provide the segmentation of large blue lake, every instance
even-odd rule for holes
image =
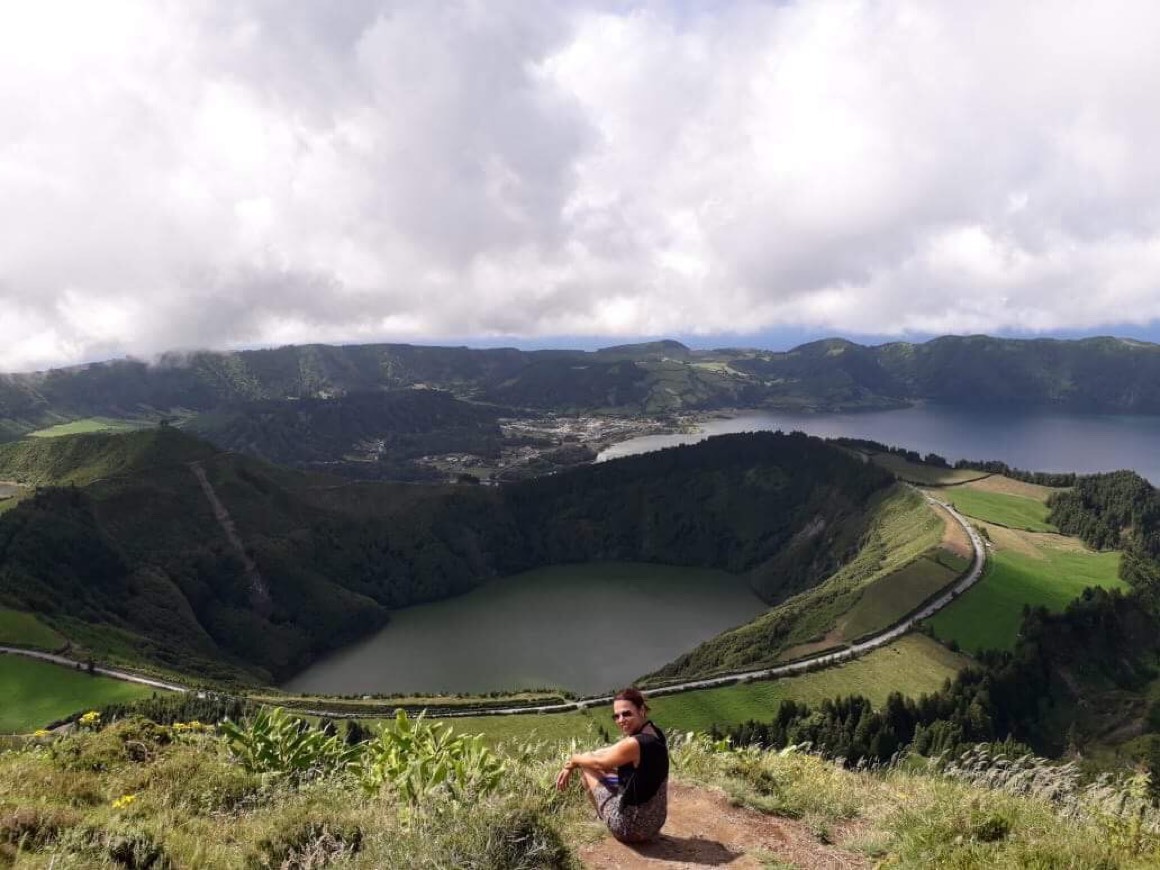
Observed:
[[[1160,416],[1117,416],[1041,413],[992,412],[933,406],[925,406],[899,410],[878,412],[815,414],[772,412],[747,412],[731,418],[706,421],[700,434],[645,436],[617,444],[600,453],[603,460],[696,441],[713,435],[760,430],[797,430],[823,437],[858,437],[928,453],[933,451],[949,459],[1001,460],[1017,468],[1042,471],[1074,471],[1085,473],[1132,468],[1155,484],[1160,483]]]

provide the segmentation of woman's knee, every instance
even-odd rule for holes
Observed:
[[[581,774],[581,781],[585,789],[591,793],[594,789],[596,785],[600,780],[599,776],[591,771],[586,769],[582,769]]]

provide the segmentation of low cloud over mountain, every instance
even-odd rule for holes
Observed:
[[[0,16],[0,370],[181,347],[231,347],[303,341],[432,340],[462,337],[747,333],[788,326],[877,335],[974,331],[1087,329],[1160,319],[1160,106],[1152,83],[1160,77],[1160,10],[1147,3],[885,3],[481,2],[155,3],[11,3]]]

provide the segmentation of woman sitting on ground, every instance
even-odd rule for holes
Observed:
[[[559,790],[566,789],[573,769],[580,768],[583,785],[600,818],[615,838],[623,842],[643,842],[656,837],[665,821],[667,813],[667,783],[669,760],[665,735],[648,718],[648,709],[641,691],[630,687],[616,694],[613,704],[613,717],[624,738],[610,746],[590,752],[572,755],[556,779]]]

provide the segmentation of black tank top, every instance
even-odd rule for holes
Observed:
[[[646,722],[643,728],[633,736],[638,742],[640,749],[640,759],[636,768],[629,764],[618,767],[618,776],[621,787],[621,802],[626,805],[640,805],[651,799],[668,776],[669,762],[666,739],[662,731],[650,721]]]

